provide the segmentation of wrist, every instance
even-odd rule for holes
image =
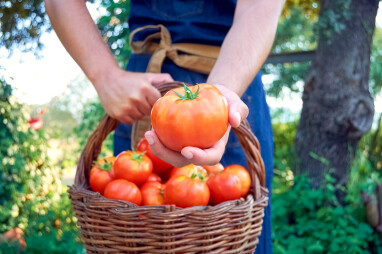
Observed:
[[[125,70],[123,70],[117,65],[111,65],[113,66],[108,66],[97,71],[86,73],[86,75],[93,85],[98,92],[100,88],[101,90],[103,86],[111,82],[112,79],[118,77]]]
[[[207,81],[207,82],[216,86],[224,87],[235,93],[240,97],[242,96],[250,84],[251,83],[244,80],[234,79],[229,80],[227,79],[213,79],[208,78]]]
[[[118,72],[123,71],[119,66],[116,61],[111,61],[105,62],[101,64],[96,64],[92,67],[94,68],[89,68],[85,70],[85,74],[88,78],[93,84],[98,83],[98,81],[107,79],[117,74]]]
[[[228,89],[233,92],[240,96],[241,96],[241,93],[239,89],[236,89],[240,87],[239,86],[234,84],[231,82],[229,83],[223,82],[216,80],[209,80],[208,78],[207,82],[219,88],[220,91],[222,86],[222,89]]]

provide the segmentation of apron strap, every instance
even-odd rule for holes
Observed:
[[[163,62],[166,57],[172,60],[177,65],[187,69],[205,74],[209,74],[215,63],[220,51],[220,47],[208,45],[188,43],[178,43],[172,44],[171,36],[167,28],[161,24],[157,25],[149,25],[133,30],[129,36],[130,44],[134,53],[150,53],[152,56],[145,72],[160,73]],[[143,41],[133,41],[133,37],[139,32],[154,29],[159,29],[159,32],[154,32],[146,37]]]

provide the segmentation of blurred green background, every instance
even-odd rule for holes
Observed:
[[[49,36],[55,36],[51,28],[41,0],[5,1],[0,2],[0,163],[0,253],[85,253],[67,193],[67,185],[72,184],[76,165],[81,149],[105,112],[88,80],[76,68],[73,72],[77,74],[60,87],[54,83],[46,90],[59,92],[50,94],[41,88],[37,76],[34,83],[28,82],[30,73],[14,66],[22,66],[23,61],[41,61],[52,56],[52,51],[57,53],[54,60],[59,61],[62,54],[51,50]],[[312,62],[290,62],[279,64],[265,64],[262,70],[271,111],[275,145],[274,156],[274,173],[272,207],[274,253],[286,254],[311,253],[382,253],[382,194],[380,185],[382,177],[382,134],[381,130],[382,104],[381,90],[382,84],[382,13],[378,13],[376,29],[367,28],[374,34],[371,44],[369,90],[375,101],[375,112],[372,128],[356,143],[345,183],[340,184],[332,174],[335,170],[325,157],[312,153],[311,158],[327,166],[322,184],[315,188],[311,187],[312,180],[308,175],[295,173],[299,163],[299,157],[295,149],[295,138],[300,118],[304,85]],[[336,7],[323,9],[321,1],[309,0],[287,0],[279,25],[271,54],[316,50],[319,39],[331,37],[346,31],[346,24],[354,19],[349,9],[352,0],[336,0]],[[129,28],[127,24],[129,5],[127,0],[96,0],[87,4],[102,34],[110,46],[121,66],[125,66],[130,50],[128,43]],[[34,117],[42,117],[44,122],[42,128],[35,130],[29,127],[28,120]],[[112,155],[112,134],[103,144],[102,155]],[[16,242],[5,239],[20,228],[23,234]],[[26,84],[22,84],[23,80],[18,75],[24,76]],[[56,38],[54,48],[59,45]],[[43,75],[49,76],[49,69]]]

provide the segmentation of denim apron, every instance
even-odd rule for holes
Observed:
[[[236,1],[206,0],[183,1],[179,0],[131,0],[129,23],[130,30],[149,25],[163,24],[170,32],[173,43],[187,42],[220,46],[232,24]],[[271,197],[271,187],[273,172],[273,140],[271,122],[268,106],[266,100],[260,73],[258,73],[242,97],[243,102],[249,107],[249,115],[247,119],[253,131],[260,143],[262,157],[264,161],[266,172],[266,186]],[[169,73],[174,80],[193,84],[206,82],[207,75],[185,69],[176,65],[170,60],[166,59],[162,66],[162,73]],[[233,164],[239,164],[246,167],[246,159],[236,135],[231,131],[226,149],[221,162],[225,166]],[[263,228],[255,254],[272,253],[271,222],[271,215],[270,211],[271,201],[269,198],[269,204],[265,209]],[[115,130],[114,141],[114,154],[116,155],[125,150],[131,149],[131,125],[122,124]],[[126,70],[134,72],[145,72],[151,56],[150,54],[131,54]],[[136,35],[136,40],[143,40],[146,36],[143,32]]]

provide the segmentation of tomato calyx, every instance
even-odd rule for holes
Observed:
[[[141,164],[143,158],[142,157],[146,152],[147,151],[141,152],[143,153],[137,154],[135,151],[135,149],[132,149],[133,155],[132,154],[132,159],[136,161],[140,164]]]
[[[185,94],[183,95],[180,94],[174,90],[172,90],[175,94],[179,96],[180,97],[176,100],[195,100],[193,99],[198,98],[198,93],[200,88],[198,84],[198,88],[196,92],[194,93],[189,89],[185,83],[183,83],[185,92]]]
[[[111,162],[105,161],[104,164],[100,164],[99,162],[95,161],[93,161],[98,169],[111,172],[112,164]]]
[[[206,177],[204,176],[203,176],[202,172],[198,172],[200,173],[195,174],[197,173],[192,173],[192,174],[190,178],[192,179],[196,179],[197,176],[199,178],[197,179],[204,182],[206,181]]]

